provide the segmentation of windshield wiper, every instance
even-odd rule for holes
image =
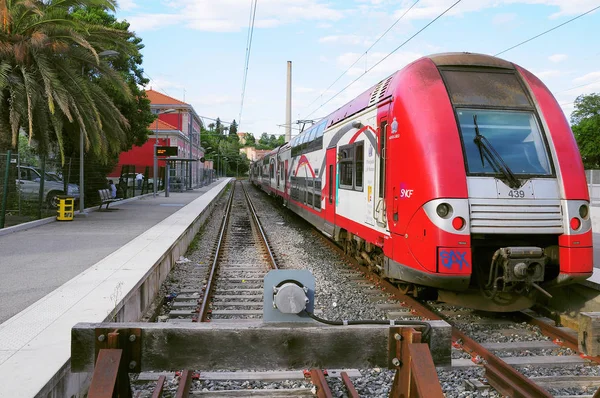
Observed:
[[[521,183],[501,157],[493,147],[491,143],[487,139],[487,138],[480,133],[477,121],[477,115],[473,115],[476,136],[473,141],[477,144],[481,156],[482,166],[484,166],[484,156],[496,171],[500,171],[506,178],[510,187],[517,190],[521,185]]]

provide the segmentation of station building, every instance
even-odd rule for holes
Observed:
[[[200,144],[200,128],[202,122],[192,105],[151,89],[146,91],[146,95],[151,102],[151,111],[159,116],[148,128],[152,134],[143,146],[134,146],[129,150],[120,154],[119,162],[108,177],[118,179],[126,165],[135,167],[135,172],[145,173],[148,167],[149,173],[149,178],[153,178],[154,152],[154,145],[177,147],[178,151],[177,158],[191,160],[188,171],[175,166],[171,173],[171,177],[183,177],[178,174],[191,174],[191,186],[195,188],[202,185],[205,177],[210,171],[204,169],[211,164],[203,164],[200,160],[204,155],[204,150]],[[166,164],[165,159],[159,158],[158,164],[159,168],[164,168]]]

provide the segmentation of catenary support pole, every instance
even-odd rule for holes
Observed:
[[[287,65],[287,82],[286,105],[286,125],[285,142],[290,142],[291,138],[291,94],[292,96],[291,90],[292,68],[292,62],[288,60]]]
[[[8,195],[8,190],[9,172],[11,156],[11,150],[8,150],[6,156],[6,163],[3,187],[2,204],[0,210],[0,228],[5,228],[5,215],[7,203]]]

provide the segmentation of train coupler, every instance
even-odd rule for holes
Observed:
[[[495,291],[500,291],[505,292],[524,287],[528,290],[532,287],[537,290],[542,289],[534,283],[544,281],[544,271],[548,258],[544,253],[544,249],[537,247],[505,247],[497,250],[493,255],[487,287]]]

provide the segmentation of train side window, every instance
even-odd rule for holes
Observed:
[[[321,190],[322,188],[320,179],[315,179],[314,182],[314,208],[320,210],[321,208]]]
[[[339,163],[339,180],[340,188],[353,189],[353,168],[354,150],[353,145],[348,145],[344,146],[341,146],[338,153]]]
[[[363,181],[364,159],[364,142],[359,142],[355,144],[355,151],[354,155],[355,163],[355,180],[354,189],[359,191],[363,191]]]
[[[274,159],[271,159],[269,167],[269,174],[271,179],[275,178],[274,177],[275,162]]]

